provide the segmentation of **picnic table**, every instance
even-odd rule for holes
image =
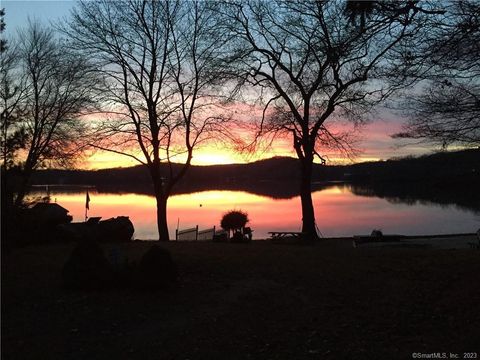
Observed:
[[[278,240],[287,238],[300,239],[306,234],[302,232],[301,232],[279,231],[273,231],[267,233],[270,234],[272,240]]]

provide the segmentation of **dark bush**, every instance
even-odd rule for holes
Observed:
[[[223,215],[220,226],[225,230],[228,231],[239,231],[244,228],[249,221],[247,213],[242,211],[232,210]]]
[[[64,287],[69,289],[82,290],[102,290],[111,286],[114,277],[114,273],[111,265],[108,261],[102,249],[97,243],[90,241],[86,241],[80,243],[72,252],[69,258],[63,267],[62,278]]]
[[[139,288],[145,290],[157,290],[170,287],[176,283],[178,273],[176,265],[173,261],[171,255],[167,250],[156,245],[154,245],[144,254],[137,268],[136,275],[136,281],[135,285]]]

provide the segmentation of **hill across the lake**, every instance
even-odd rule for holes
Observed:
[[[440,152],[429,155],[347,165],[329,165],[313,164],[312,191],[320,190],[330,182],[349,182],[357,193],[364,195],[407,199],[412,198],[437,201],[441,203],[462,202],[480,204],[480,193],[474,190],[480,182],[480,148],[454,152]],[[286,157],[277,157],[245,164],[216,165],[206,166],[192,166],[183,178],[174,189],[175,193],[187,193],[212,189],[245,191],[275,198],[290,198],[299,195],[300,166],[297,159]],[[146,168],[141,165],[136,167],[95,170],[42,170],[35,172],[32,184],[67,185],[80,184],[94,186],[100,191],[111,192],[131,192],[149,194],[153,192],[150,177]],[[173,164],[173,173],[180,171],[180,165]],[[163,170],[167,173],[169,165],[163,164]]]

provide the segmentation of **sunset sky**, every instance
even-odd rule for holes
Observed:
[[[384,159],[409,155],[417,155],[430,152],[434,149],[425,146],[416,145],[402,146],[400,142],[392,139],[390,135],[398,131],[405,120],[398,114],[394,114],[387,110],[379,110],[372,117],[371,123],[364,127],[359,136],[361,140],[356,147],[362,152],[355,160],[357,162]],[[6,11],[5,21],[7,28],[6,33],[7,37],[11,37],[17,28],[25,24],[28,18],[37,19],[43,22],[56,21],[68,15],[75,2],[71,1],[16,1],[4,0],[1,5]],[[275,142],[273,147],[253,156],[239,154],[230,148],[213,144],[207,144],[202,148],[197,149],[194,153],[193,164],[200,165],[233,163],[246,162],[274,156],[295,156],[290,141],[283,139]],[[133,160],[113,153],[97,152],[89,156],[83,167],[90,168],[105,168],[121,166],[130,166],[139,164]],[[343,162],[332,153],[329,157],[330,163]],[[246,139],[252,135],[244,133]]]

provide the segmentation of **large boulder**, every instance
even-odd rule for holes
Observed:
[[[102,290],[111,286],[114,278],[114,272],[110,263],[105,255],[103,250],[96,242],[90,241],[85,241],[78,244],[71,254],[64,266],[62,274],[63,286],[68,289],[81,290]]]
[[[134,227],[131,221],[128,216],[118,216],[118,217],[105,220],[98,223],[97,228],[97,236],[100,241],[105,242],[126,242],[131,241],[134,233]]]
[[[174,263],[170,254],[167,250],[156,245],[154,245],[144,254],[137,268],[135,279],[135,286],[144,290],[157,290],[170,287],[176,283],[178,274],[176,264]]]
[[[131,241],[134,233],[134,226],[128,216],[120,216],[115,218],[111,218],[103,221],[99,221],[101,217],[91,218],[86,222],[63,224],[57,227],[58,236],[65,241],[91,241],[113,243],[118,243]]]

